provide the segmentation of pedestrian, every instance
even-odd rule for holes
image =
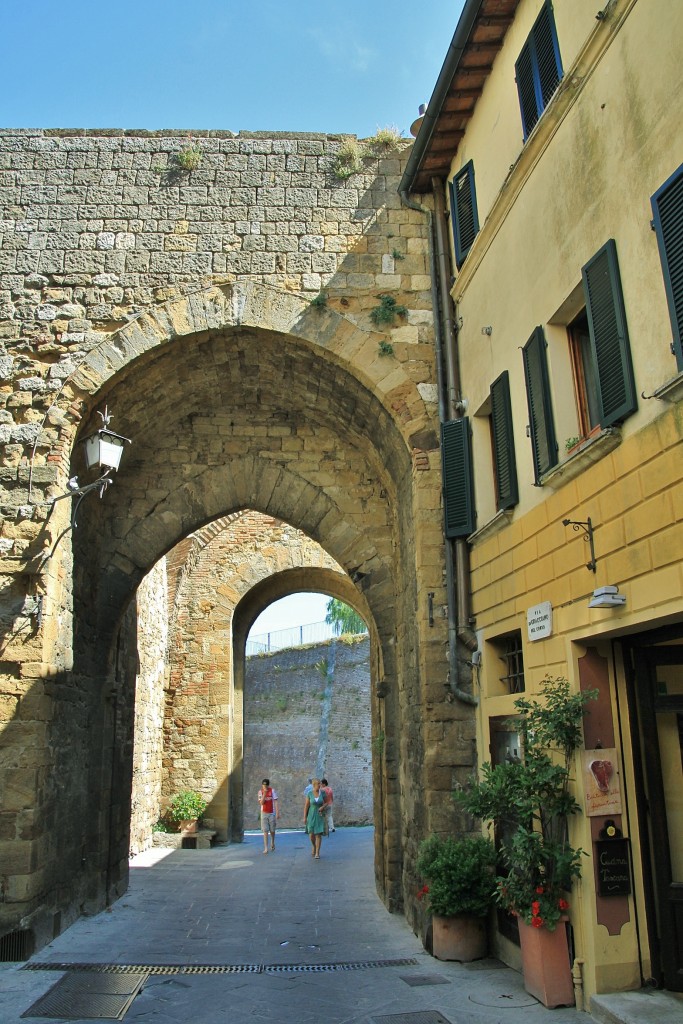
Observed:
[[[325,777],[321,781],[321,789],[324,795],[325,801],[324,805],[325,823],[326,828],[325,833],[326,836],[335,831],[333,817],[333,792]]]
[[[276,823],[280,816],[277,792],[270,785],[269,778],[264,778],[258,794],[258,799],[261,817],[261,826],[264,845],[263,854],[268,854],[268,837],[270,836],[270,850],[275,851],[275,843]]]
[[[324,805],[324,795],[321,789],[320,779],[312,778],[311,791],[306,797],[304,809],[304,820],[305,830],[309,835],[312,847],[312,858],[320,859],[320,853],[322,838],[325,831],[325,821],[323,809]]]
[[[312,778],[308,777],[308,782],[303,792],[304,797],[310,796],[309,795],[312,790]]]

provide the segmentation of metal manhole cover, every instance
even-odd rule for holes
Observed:
[[[100,974],[93,972],[69,972],[27,1010],[22,1014],[22,1018],[40,1017],[59,1018],[66,1020],[98,1019],[107,1020],[122,1020],[135,997],[141,989],[147,977],[147,973],[134,974],[130,972],[122,975]]]
[[[533,997],[523,992],[497,992],[493,991],[475,997],[471,995],[468,997],[471,1002],[478,1005],[508,1009],[529,1007],[538,1005],[538,1001]]]
[[[418,1011],[408,1013],[377,1016],[372,1019],[380,1024],[452,1024],[449,1020],[438,1011]]]
[[[451,982],[445,977],[438,975],[416,975],[400,975],[400,979],[412,987],[436,985],[443,984],[450,984]]]

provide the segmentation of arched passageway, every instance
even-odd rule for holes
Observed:
[[[373,777],[377,798],[376,873],[383,898],[392,910],[403,904],[403,845],[418,829],[425,807],[420,709],[424,657],[431,648],[443,665],[443,642],[425,632],[421,648],[418,634],[427,624],[427,607],[418,602],[418,562],[441,573],[440,558],[417,557],[415,522],[421,522],[421,545],[441,551],[438,474],[423,451],[415,464],[410,448],[433,435],[431,415],[404,370],[376,355],[376,338],[336,314],[314,311],[298,300],[266,288],[236,286],[231,290],[213,290],[133,323],[85,361],[62,395],[66,419],[77,420],[78,401],[86,407],[78,436],[86,435],[104,402],[116,417],[116,429],[133,440],[115,484],[83,519],[73,537],[73,576],[65,575],[66,543],[49,565],[51,613],[74,617],[73,666],[65,675],[81,713],[53,724],[53,738],[61,773],[62,801],[72,819],[85,816],[85,825],[75,832],[63,829],[54,840],[68,864],[84,858],[92,868],[84,885],[73,873],[67,882],[78,892],[86,887],[95,906],[121,891],[126,882],[136,661],[134,638],[120,633],[124,612],[143,576],[178,541],[216,520],[248,508],[291,524],[318,543],[344,572],[316,585],[357,608],[371,627],[374,731],[383,738]],[[249,625],[277,592],[292,592],[298,581],[285,575],[252,588],[237,607],[233,625],[235,683],[239,687],[244,644]],[[348,360],[365,346],[368,351],[360,372]]]

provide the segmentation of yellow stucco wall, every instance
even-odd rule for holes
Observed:
[[[498,651],[487,640],[521,629],[527,692],[536,692],[543,676],[565,676],[578,687],[578,662],[589,644],[608,661],[615,723],[620,722],[624,744],[625,817],[633,849],[636,892],[630,902],[630,920],[616,936],[596,923],[594,880],[589,869],[574,895],[572,913],[577,955],[583,957],[586,993],[639,987],[641,969],[649,970],[637,828],[633,804],[634,783],[623,675],[610,639],[683,618],[683,407],[680,402],[646,398],[677,374],[661,263],[651,222],[650,198],[683,161],[683,73],[678,42],[683,36],[683,7],[660,0],[616,0],[604,21],[597,21],[595,4],[578,0],[553,0],[564,79],[524,145],[513,66],[541,8],[540,0],[523,0],[451,166],[451,175],[473,160],[480,231],[454,283],[462,388],[472,420],[477,531],[471,539],[472,603],[480,644],[478,745],[484,761],[490,748],[489,719],[514,713],[514,696],[506,692]],[[572,474],[564,440],[580,434],[566,326],[585,303],[581,288],[581,267],[612,237],[616,242],[639,408],[621,425],[621,443]],[[540,324],[546,335],[553,413],[561,467],[550,485],[535,486],[521,348]],[[504,369],[509,371],[520,503],[509,514],[497,516],[488,417],[491,385]],[[544,600],[553,606],[552,636],[532,643],[527,636],[526,611]],[[615,583],[627,599],[623,608],[588,609],[593,589]],[[566,518],[585,521],[590,515],[595,531],[596,573],[586,570],[590,551],[582,536],[561,523]],[[572,826],[574,843],[591,850],[589,820],[581,815]],[[640,921],[640,947],[635,920],[636,902]]]

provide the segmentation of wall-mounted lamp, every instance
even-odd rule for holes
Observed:
[[[589,602],[589,608],[612,607],[620,607],[625,605],[626,601],[626,596],[619,593],[618,587],[614,585],[607,585],[594,590],[592,599]]]
[[[87,469],[98,468],[103,470],[98,479],[86,485],[81,486],[76,475],[67,482],[67,491],[53,500],[52,505],[61,500],[69,497],[78,499],[73,503],[70,524],[57,538],[47,558],[52,557],[60,540],[71,530],[77,528],[77,517],[80,506],[85,496],[93,491],[98,491],[100,499],[112,481],[111,474],[118,469],[125,443],[131,443],[129,439],[115,433],[108,428],[112,417],[105,406],[104,413],[97,411],[102,421],[101,427],[92,434],[82,440]]]
[[[575,532],[583,531],[589,543],[591,559],[585,566],[594,573],[596,572],[596,561],[593,538],[593,528],[591,519],[589,516],[585,522],[579,521],[573,521],[565,518],[562,522],[565,527],[571,525]]]

